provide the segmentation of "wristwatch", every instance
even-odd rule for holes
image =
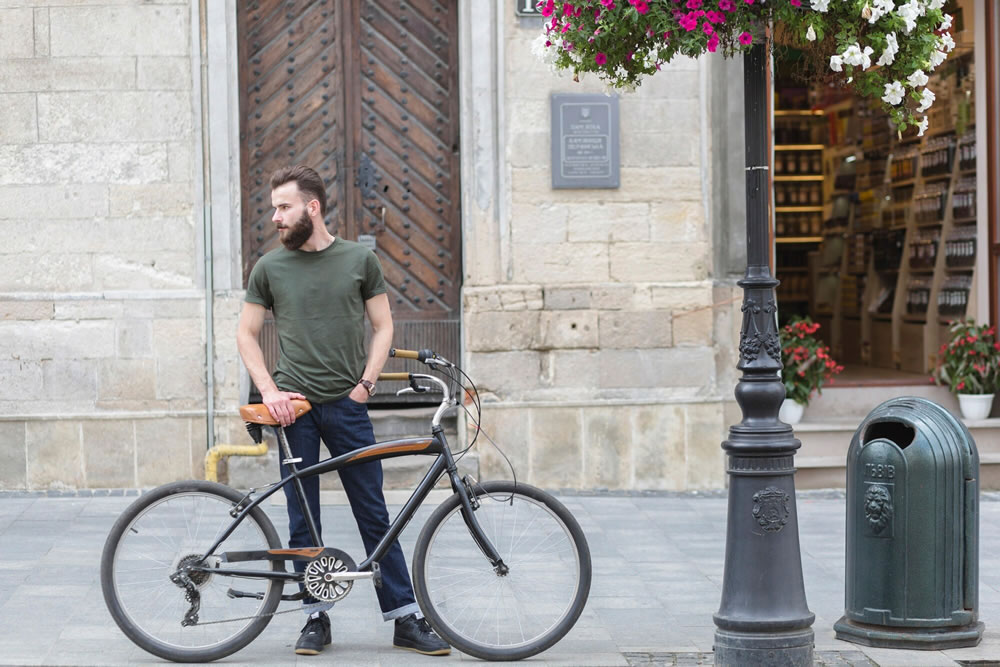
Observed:
[[[361,378],[358,383],[365,387],[368,392],[369,396],[373,396],[376,392],[375,383],[363,378]]]

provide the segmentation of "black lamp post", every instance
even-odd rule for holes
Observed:
[[[758,43],[744,58],[746,152],[747,270],[739,284],[744,290],[739,369],[743,372],[734,394],[744,416],[741,423],[731,427],[728,439],[721,445],[726,450],[729,491],[725,569],[721,605],[714,619],[717,626],[714,650],[715,664],[745,667],[753,665],[813,665],[813,615],[807,607],[803,583],[794,486],[794,452],[800,445],[791,428],[777,419],[785,392],[780,378],[781,350],[778,338],[775,289],[779,282],[770,273],[767,154],[766,73],[769,59],[767,46]]]

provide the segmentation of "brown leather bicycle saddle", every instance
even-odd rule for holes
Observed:
[[[250,404],[241,406],[239,410],[242,418],[247,422],[265,425],[277,425],[278,423],[270,414],[265,404]],[[291,401],[293,408],[295,417],[297,418],[311,410],[311,403],[307,400],[294,399]]]

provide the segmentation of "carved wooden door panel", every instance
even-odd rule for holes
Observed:
[[[316,168],[326,183],[329,203],[326,224],[333,234],[373,246],[383,266],[393,311],[396,347],[433,348],[449,358],[458,360],[461,263],[459,157],[457,3],[434,0],[255,0],[237,3],[240,56],[242,182],[244,282],[257,259],[279,244],[271,220],[269,173],[282,166],[302,163]],[[402,361],[394,361],[387,368],[402,369]]]

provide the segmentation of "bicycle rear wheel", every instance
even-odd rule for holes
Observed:
[[[243,496],[229,487],[208,481],[184,481],[161,486],[141,496],[117,520],[106,542],[101,561],[101,585],[109,612],[122,631],[141,648],[159,657],[178,662],[203,662],[219,659],[241,649],[263,631],[279,603],[283,585],[281,581],[241,579],[209,573],[193,572],[191,579],[201,598],[197,624],[184,627],[181,623],[191,606],[184,587],[169,579],[182,565],[195,563],[234,520],[229,512]],[[279,549],[282,544],[273,526],[262,510],[257,506],[215,552]],[[251,561],[218,564],[227,569],[258,570],[283,570],[283,562]],[[228,592],[238,580],[248,592],[262,593],[262,599],[229,597]],[[215,624],[211,622],[236,618],[244,620]]]
[[[591,582],[591,562],[588,544],[576,520],[560,502],[544,491],[525,484],[497,481],[476,486],[475,493],[481,504],[474,515],[510,570],[504,575],[499,575],[477,546],[464,520],[458,495],[453,495],[432,513],[419,536],[414,553],[413,576],[415,595],[424,615],[442,638],[461,651],[484,660],[519,660],[544,651],[561,639],[574,625],[586,604]]]

